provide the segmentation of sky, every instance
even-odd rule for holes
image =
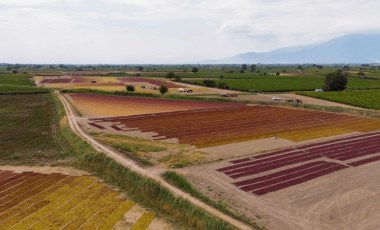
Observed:
[[[372,0],[214,0],[45,0],[0,0],[0,63],[93,64],[164,64],[195,63],[209,59],[219,59],[246,52],[262,52],[288,46],[313,44],[349,34],[380,32],[380,13],[380,1]]]

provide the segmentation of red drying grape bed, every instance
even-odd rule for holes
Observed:
[[[143,78],[135,77],[126,77],[128,78],[123,78],[119,80],[126,83],[148,83],[157,87],[164,86],[168,87],[169,88],[187,88],[186,86],[178,85],[174,83],[170,82],[163,81],[154,79]]]
[[[67,83],[71,83],[73,80],[74,79],[67,78],[64,78],[60,79],[45,79],[40,82],[40,84],[52,84],[63,83],[63,84]]]
[[[106,121],[121,124],[130,129],[138,129],[144,132],[154,132],[167,138],[177,138],[180,143],[190,144],[199,147],[207,147],[241,141],[266,138],[276,136],[295,141],[312,139],[338,134],[329,131],[339,129],[341,133],[350,133],[356,131],[360,131],[364,127],[370,131],[380,128],[380,120],[369,119],[330,113],[265,106],[244,106],[236,107],[226,106],[228,107],[202,110],[196,110],[181,112],[164,113],[112,118],[94,119],[90,122],[97,123],[101,123]],[[200,102],[185,102],[188,103],[202,103]],[[166,101],[161,103],[170,103]]]
[[[276,151],[256,156],[230,161],[231,165],[216,170],[235,180],[234,184],[242,190],[246,192],[250,192],[256,195],[262,195],[279,190],[311,180],[349,167],[355,167],[380,160],[380,132],[373,132],[329,141]],[[327,162],[322,158],[328,158],[336,162]]]

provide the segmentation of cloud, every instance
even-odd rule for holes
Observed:
[[[0,0],[0,31],[8,31],[0,37],[0,62],[37,62],[102,63],[160,63],[195,62],[199,60],[229,56],[240,52],[255,51],[265,51],[291,45],[303,45],[323,41],[350,33],[380,32],[380,16],[377,11],[380,7],[380,1],[362,0],[333,1],[329,0],[186,0],[179,1],[171,0],[30,0]]]

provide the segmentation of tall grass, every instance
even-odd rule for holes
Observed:
[[[246,223],[250,225],[255,229],[261,230],[266,228],[251,221],[244,217],[235,214],[228,209],[222,204],[218,202],[216,202],[212,200],[208,197],[200,192],[195,188],[182,176],[173,171],[166,171],[162,176],[167,182],[188,193],[192,196],[216,208],[222,212],[234,218]]]

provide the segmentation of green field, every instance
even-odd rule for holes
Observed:
[[[47,94],[32,94],[28,95],[0,95],[0,161],[2,164],[7,163],[19,163],[38,164],[64,158],[63,152],[57,140],[57,124],[54,105],[52,102],[51,95]]]
[[[323,87],[325,77],[319,76],[267,76],[265,77],[255,77],[252,79],[233,79],[213,80],[218,84],[222,82],[226,83],[230,89],[246,91],[259,91],[268,92],[275,91],[279,92],[292,91],[308,91]],[[362,79],[350,77],[348,80],[347,89],[380,89],[380,80],[366,79]],[[203,80],[191,80],[189,81],[184,81],[190,83],[203,84]]]
[[[34,82],[28,78],[30,78],[30,76],[28,75],[12,74],[0,74],[0,94],[18,94],[33,93],[46,92],[50,92],[46,89],[40,88],[35,87]]]
[[[365,108],[376,109],[380,109],[380,90],[366,90],[364,91],[354,91],[332,92],[323,92],[319,93],[313,92],[304,92],[300,93],[300,94],[308,96],[327,100],[332,101],[344,103]]]

